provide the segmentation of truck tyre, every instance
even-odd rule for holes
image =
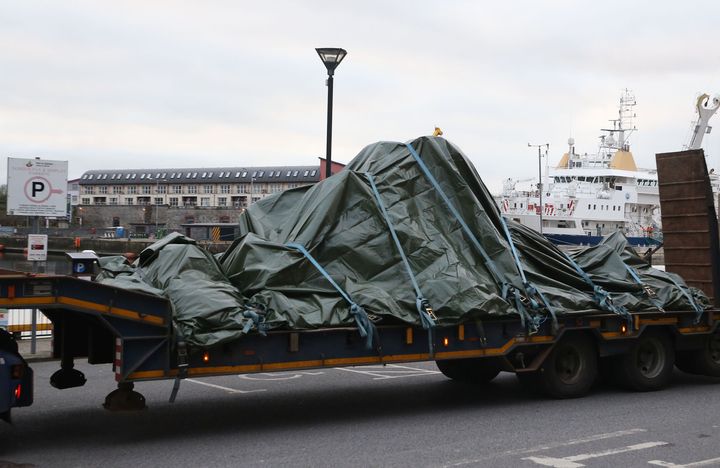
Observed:
[[[689,351],[681,351],[677,353],[675,365],[681,370],[686,373],[716,377],[720,377],[720,330],[707,337],[702,349]]]
[[[668,335],[662,331],[648,330],[636,339],[628,353],[618,357],[616,362],[617,380],[622,385],[636,391],[653,391],[661,389],[667,386],[671,378],[675,359],[675,355],[672,342]]]
[[[451,360],[444,360],[436,361],[436,364],[441,373],[450,379],[465,383],[478,384],[487,383],[494,379],[500,372],[500,368],[488,359],[453,359]]]
[[[546,395],[556,398],[576,398],[585,395],[592,387],[598,377],[598,356],[593,342],[590,337],[582,335],[569,335],[558,342],[541,366],[536,376],[527,376],[529,380],[535,378]]]

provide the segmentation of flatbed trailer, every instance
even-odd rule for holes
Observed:
[[[104,407],[113,410],[145,408],[145,399],[133,388],[136,382],[155,380],[175,380],[170,401],[174,399],[182,378],[436,360],[441,373],[455,380],[478,383],[490,381],[501,371],[515,372],[522,382],[528,382],[556,398],[578,397],[588,392],[602,370],[610,369],[619,383],[638,391],[658,390],[668,384],[674,365],[687,372],[720,377],[720,308],[711,308],[700,312],[662,310],[630,313],[629,317],[599,310],[559,314],[557,324],[547,321],[530,335],[518,317],[488,318],[427,330],[419,326],[379,325],[370,349],[354,327],[328,328],[313,330],[275,330],[264,335],[251,333],[238,340],[207,349],[189,350],[174,332],[171,303],[165,298],[122,289],[68,276],[51,276],[0,271],[0,308],[39,308],[54,325],[53,355],[60,360],[60,368],[50,379],[51,385],[61,389],[84,385],[86,377],[73,367],[75,358],[86,358],[90,364],[112,364],[118,388],[107,396]],[[684,243],[688,238],[676,233],[669,244],[685,245],[704,264],[718,265],[717,223],[710,195],[699,185],[703,196],[665,194],[681,208],[668,208],[667,216],[675,216],[673,209],[694,209],[693,244]],[[716,300],[717,268],[691,269],[692,279]],[[671,164],[681,164],[688,177],[699,177],[688,168],[689,161],[675,158]],[[672,192],[682,181],[672,180],[667,185]],[[700,203],[700,208],[688,208],[688,203]],[[705,240],[698,238],[699,230],[707,235]],[[693,164],[705,164],[702,157]]]

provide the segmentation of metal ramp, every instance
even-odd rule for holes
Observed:
[[[656,158],[658,174],[666,269],[683,277],[688,285],[703,290],[710,298],[716,306],[720,305],[720,242],[718,238],[718,220],[715,212],[713,196],[703,150],[702,149],[658,154]]]

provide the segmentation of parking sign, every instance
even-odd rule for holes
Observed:
[[[67,215],[67,178],[68,166],[67,161],[57,161],[34,159],[8,158],[7,205],[7,215],[63,217]]]

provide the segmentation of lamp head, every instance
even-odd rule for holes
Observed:
[[[347,51],[341,48],[315,48],[322,61],[326,67],[328,72],[328,76],[334,75],[334,71],[347,54]]]

